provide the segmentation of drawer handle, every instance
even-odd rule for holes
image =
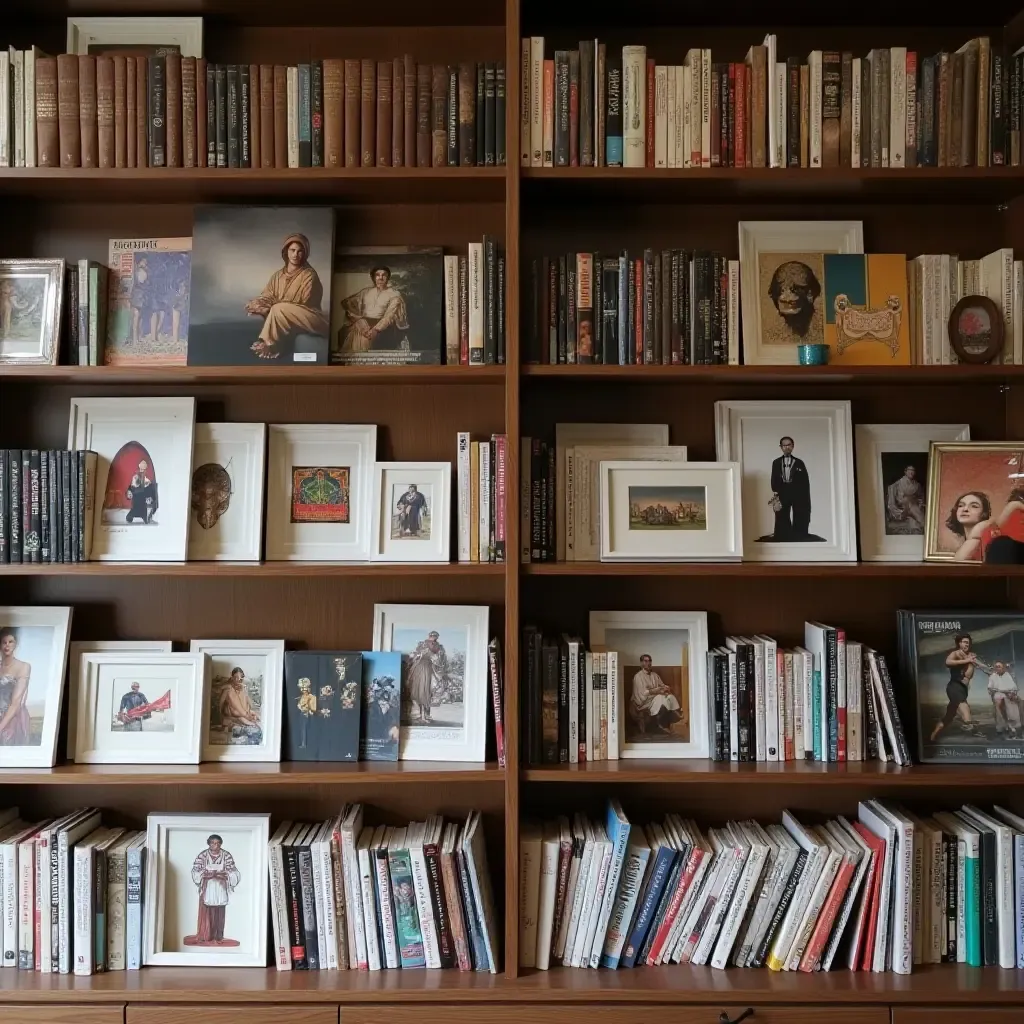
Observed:
[[[722,1011],[719,1017],[719,1024],[738,1024],[754,1016],[754,1009],[749,1007],[734,1019],[729,1017],[727,1011]]]

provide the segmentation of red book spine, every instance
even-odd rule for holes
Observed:
[[[634,341],[635,361],[638,365],[644,363],[643,333],[644,317],[644,287],[643,283],[644,271],[644,266],[642,258],[634,261],[635,279],[634,293],[635,313],[635,336]]]
[[[497,562],[504,562],[506,550],[506,482],[507,460],[507,438],[505,434],[495,435],[495,532],[495,550]]]
[[[884,843],[859,822],[853,822],[854,827],[863,839],[874,852],[873,878],[869,879],[870,887],[870,896],[867,919],[861,939],[863,943],[863,956],[860,969],[866,971],[872,970],[873,955],[880,901],[881,863],[884,856]]]
[[[498,649],[489,647],[488,655],[492,696],[492,705],[495,725],[496,747],[496,754],[499,766],[504,768],[506,761],[504,738],[502,704],[501,667],[497,661]],[[505,439],[503,434],[500,439],[503,443]]]
[[[747,65],[741,62],[735,65],[735,109],[733,150],[735,158],[735,167],[740,168],[745,168],[746,134],[745,99],[747,88]]]
[[[806,973],[812,973],[817,967],[844,897],[854,873],[854,864],[844,859],[827,897],[799,966],[799,970]]]
[[[654,59],[647,59],[647,76],[646,118],[645,141],[645,167],[654,168],[655,111],[655,63]]]
[[[658,929],[647,958],[647,965],[656,965],[677,917],[684,898],[691,884],[705,853],[704,849],[696,848],[691,854],[685,869],[680,877],[662,922]]]

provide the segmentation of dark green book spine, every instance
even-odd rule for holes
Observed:
[[[149,167],[166,167],[166,60],[163,56],[149,57],[149,106],[150,142]]]
[[[235,65],[228,65],[226,71],[226,103],[227,125],[227,166],[231,168],[239,168],[240,144],[239,86],[239,67]]]
[[[324,109],[323,86],[323,61],[314,61],[311,65],[310,99],[311,107],[311,162],[314,167],[324,167]]]
[[[240,118],[239,143],[239,165],[246,168],[251,167],[251,89],[249,64],[239,66],[239,112]]]

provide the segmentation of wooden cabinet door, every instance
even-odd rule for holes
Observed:
[[[127,1007],[125,1024],[338,1024],[338,1006],[309,1006],[297,1004],[261,1005],[227,1003],[214,1006],[208,1005],[177,1004],[155,1005],[131,1004]]]
[[[0,1024],[124,1024],[124,1005],[93,1006],[75,1005],[36,1005],[8,1005],[0,1006]]]
[[[751,1006],[755,1012],[743,1020],[745,1024],[890,1024],[889,1008],[865,1008],[822,1006],[756,1006],[752,1004],[712,1004],[700,1007],[645,1005],[614,1007],[574,1006],[526,1003],[519,1006],[422,1005],[417,1007],[342,1007],[340,1024],[651,1024],[721,1024],[723,1011],[730,1022],[736,1020]]]
[[[1024,1018],[1024,1008],[996,1008],[965,1005],[961,1007],[940,1009],[929,1007],[905,1008],[893,1008],[892,1024],[966,1024],[1019,1024]]]

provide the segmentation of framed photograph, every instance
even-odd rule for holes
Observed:
[[[860,532],[860,556],[862,561],[919,561],[923,560],[928,484],[929,446],[931,441],[970,441],[970,429],[968,424],[860,424],[855,427],[858,508]]]
[[[210,681],[203,715],[201,760],[205,762],[276,762],[280,761],[284,659],[284,640],[194,640],[190,644],[190,652],[207,655]]]
[[[369,561],[372,548],[373,469],[376,455],[376,425],[307,424],[288,425],[274,424],[269,426],[266,555],[267,560]]]
[[[720,461],[740,463],[742,475],[743,558],[754,561],[856,561],[856,544],[851,413],[849,401],[722,401],[715,403],[717,456]]]
[[[1023,564],[1024,557],[1024,442],[934,442],[930,445],[928,466],[925,559],[931,561],[985,562],[1003,564]]]
[[[652,561],[741,560],[743,547],[739,465],[735,463],[693,463],[626,461],[601,461],[600,466],[601,494],[601,561]]]
[[[1,259],[0,264],[0,364],[34,364],[57,365],[65,271],[65,261],[61,259]]]
[[[1004,350],[1004,324],[1001,311],[992,299],[979,295],[969,295],[960,299],[950,313],[947,329],[951,346],[961,362],[973,364],[983,364],[991,362]]]
[[[70,645],[68,664],[68,721],[66,743],[66,754],[69,761],[74,761],[77,733],[78,699],[79,681],[81,677],[81,658],[84,653],[172,653],[172,641],[73,641]]]
[[[620,757],[626,759],[653,758],[708,758],[709,745],[706,684],[707,622],[706,612],[620,612],[590,611],[590,643],[595,650],[618,652],[620,671],[618,696]]]
[[[185,561],[187,553],[195,404],[193,397],[159,397],[125,398],[71,398],[68,448],[97,452],[94,510],[91,525],[93,537],[91,559],[102,561]]]
[[[51,767],[55,764],[57,733],[60,721],[72,608],[60,607],[0,606],[0,767]]]
[[[354,762],[359,760],[362,686],[362,652],[340,651],[289,651],[285,656],[285,761]]]
[[[76,762],[104,764],[198,764],[200,759],[203,713],[209,687],[209,663],[202,653],[96,652],[81,654],[77,701]]]
[[[145,966],[220,967],[266,967],[267,958],[267,899],[269,814],[232,814],[150,813],[147,819],[143,960]]]
[[[375,465],[371,559],[395,562],[449,562],[450,524],[451,467],[449,462],[388,462]]]
[[[203,56],[203,19],[199,17],[69,17],[67,21],[67,53],[82,55],[95,54],[138,53],[156,55],[171,53],[198,58]]]
[[[266,425],[262,423],[203,423],[195,425],[188,553],[189,560],[259,561],[261,555],[264,499],[264,475],[266,444]]]
[[[446,606],[377,604],[374,609],[373,648],[379,651],[394,651],[402,653],[400,760],[484,762],[486,754],[487,721],[490,710],[487,668],[488,610],[487,606]]]
[[[739,236],[743,361],[747,365],[796,365],[798,360],[797,346],[803,343],[823,343],[822,253],[863,253],[863,225],[861,221],[740,221],[738,229]]]
[[[335,253],[331,315],[331,362],[344,365],[381,365],[440,364],[444,346],[443,325],[443,252],[440,248],[386,247],[341,248]]]
[[[1012,613],[943,613],[906,613],[904,640],[910,662],[905,668],[914,678],[916,697],[915,704],[919,760],[923,763],[993,763],[1024,762],[1024,733],[1019,685],[1020,672],[1024,671],[1024,616]]]
[[[188,365],[248,365],[327,364],[335,211],[329,207],[279,207],[201,206],[196,208],[193,236]]]

